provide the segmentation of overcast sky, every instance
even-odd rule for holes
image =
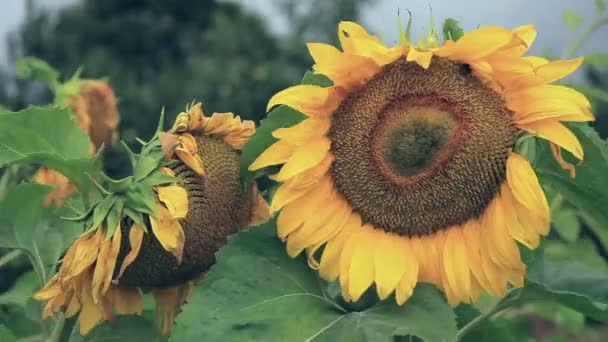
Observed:
[[[567,32],[562,23],[561,18],[562,11],[569,8],[575,10],[590,20],[595,16],[595,0],[459,0],[454,1],[444,0],[379,0],[366,7],[363,16],[363,23],[373,32],[378,35],[387,43],[397,42],[396,22],[397,8],[404,14],[406,9],[412,12],[414,19],[413,27],[414,33],[413,38],[428,29],[429,5],[433,7],[438,27],[445,17],[453,17],[459,20],[467,31],[479,26],[498,25],[513,27],[529,23],[535,23],[539,35],[531,53],[542,54],[545,48],[551,49],[556,57],[564,51],[568,41]],[[6,51],[3,42],[8,32],[15,29],[24,17],[25,0],[0,0],[0,60],[6,63]],[[242,4],[261,15],[277,17],[277,11],[272,0],[239,0]],[[599,51],[608,52],[608,27],[604,27],[601,31],[597,32],[581,51],[583,54],[590,51]],[[75,2],[77,0],[38,0],[39,4],[52,8]],[[280,33],[288,25],[285,21],[274,19],[270,25],[272,29]]]

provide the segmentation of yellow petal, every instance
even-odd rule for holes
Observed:
[[[133,263],[139,254],[141,247],[145,231],[144,228],[134,223],[129,230],[129,237],[130,251],[125,257],[121,266],[117,279],[120,279],[127,268],[129,266]]]
[[[150,216],[150,221],[153,233],[165,250],[169,251],[176,257],[178,264],[181,263],[185,239],[184,231],[178,220],[172,218],[168,210],[163,205],[157,204],[156,207],[159,213],[159,217],[157,218]]]
[[[491,292],[493,287],[492,284],[487,277],[483,269],[482,264],[481,242],[479,222],[475,220],[470,220],[463,225],[463,236],[465,240],[467,253],[467,257],[469,261],[469,266],[472,274],[477,283],[487,291]]]
[[[108,290],[112,281],[112,278],[116,264],[116,262],[120,248],[121,238],[121,228],[119,224],[114,233],[111,240],[104,241],[100,249],[92,280],[92,293],[94,302],[98,303],[100,299]]]
[[[178,147],[175,150],[175,152],[180,159],[190,168],[198,174],[198,175],[203,176],[206,174],[201,158],[198,154],[194,154],[182,148]]]
[[[478,59],[488,55],[509,43],[512,39],[512,35],[511,31],[505,28],[496,26],[487,26],[465,34],[456,42],[449,41],[443,46],[436,50],[435,54],[441,57],[447,57],[453,60],[469,61]]]
[[[254,189],[252,192],[252,198],[251,203],[250,214],[248,224],[252,226],[262,224],[268,221],[272,216],[270,208],[267,203],[265,199],[262,197],[257,189],[257,185],[251,184]]]
[[[397,304],[402,305],[410,298],[418,281],[419,263],[417,259],[411,251],[412,250],[411,241],[410,239],[403,239],[405,249],[401,252],[405,254],[405,270],[396,288],[395,295]]]
[[[111,291],[112,291],[112,301],[116,314],[121,315],[141,315],[143,311],[143,299],[139,289],[135,288],[128,288],[124,287],[114,286]]]
[[[528,161],[523,157],[515,153],[511,153],[507,160],[507,180],[508,184],[511,189],[513,194],[517,201],[537,215],[546,220],[550,221],[549,207],[546,198],[534,171]]]
[[[311,189],[307,188],[294,188],[290,186],[289,182],[280,185],[274,195],[272,199],[270,210],[273,212],[277,211],[306,194]]]
[[[335,86],[343,87],[349,89],[359,86],[380,70],[380,67],[370,58],[342,52],[330,45],[321,43],[308,43],[307,46],[311,55],[316,63],[313,66],[313,70],[330,78],[333,82]]]
[[[433,54],[433,52],[431,51],[421,51],[414,48],[410,48],[408,53],[407,56],[407,61],[410,62],[415,62],[419,65],[424,69],[428,69],[430,65]]]
[[[268,112],[273,107],[280,104],[286,105],[307,115],[313,117],[326,117],[335,111],[340,101],[338,93],[331,87],[326,88],[315,85],[297,85],[285,89],[274,95],[270,100],[267,107]]]
[[[33,298],[37,300],[48,300],[59,295],[63,292],[60,282],[59,274],[55,274],[47,283],[44,287],[35,293],[34,292]]]
[[[590,104],[584,95],[575,90],[568,87],[557,85],[543,85],[507,93],[506,96],[508,108],[515,112],[515,120],[518,125],[550,118],[562,121],[590,121],[595,119],[590,110]]]
[[[503,47],[501,50],[518,57],[524,54],[532,45],[536,37],[537,33],[534,25],[528,24],[530,25],[523,25],[516,28],[511,31],[513,33],[513,37],[510,43]]]
[[[256,159],[248,168],[251,172],[265,167],[273,165],[282,164],[286,162],[293,154],[297,147],[296,145],[280,140],[279,140],[267,148],[263,153],[259,155]]]
[[[272,134],[275,138],[280,139],[293,144],[300,145],[308,141],[325,135],[329,130],[331,122],[328,118],[308,118],[291,127],[285,128],[280,128],[274,131]]]
[[[167,167],[163,167],[159,168],[159,171],[163,173],[172,177],[174,177],[176,176],[175,172],[171,169]]]
[[[338,32],[339,38],[344,52],[370,58],[378,65],[382,66],[391,63],[401,56],[406,48],[399,46],[389,48],[382,43],[378,38],[369,34],[363,27],[356,23],[347,21],[344,21],[339,23]]]
[[[311,215],[313,215],[320,203],[324,203],[325,199],[328,198],[333,191],[333,184],[329,176],[324,176],[315,187],[309,188],[309,191],[283,208],[280,213],[277,220],[277,233],[280,238],[284,239],[292,232],[296,229]]]
[[[185,189],[179,186],[175,185],[170,185],[168,186],[160,186],[156,187],[156,191],[159,199],[167,208],[172,217],[177,219],[180,218],[185,218],[188,212],[188,195]]]
[[[441,288],[441,270],[439,256],[435,243],[433,243],[432,237],[417,237],[410,239],[411,246],[419,263],[419,267],[420,281],[423,281],[435,284]]]
[[[482,220],[481,235],[488,247],[487,252],[493,262],[504,270],[510,269],[515,270],[525,269],[525,265],[521,261],[518,247],[514,240],[510,236],[506,221],[505,209],[503,203],[502,196],[498,195],[490,204],[483,215]]]
[[[104,238],[104,229],[98,228],[94,234],[92,233],[87,234],[78,239],[72,246],[66,255],[60,271],[60,277],[64,282],[69,280],[74,277],[79,275],[92,265],[97,258],[99,248]]]
[[[319,270],[321,277],[329,281],[335,281],[339,274],[340,270],[340,256],[347,240],[361,229],[362,224],[360,216],[353,212],[337,234],[329,240],[324,249],[319,266]]]
[[[91,282],[91,275],[87,275],[87,278],[82,282],[83,286],[80,294],[81,304],[81,309],[79,318],[80,326],[80,334],[83,336],[87,335],[93,328],[103,321],[103,312],[101,306],[95,303],[92,295]]]
[[[539,236],[536,230],[526,226],[522,220],[522,217],[519,217],[515,208],[515,202],[517,201],[513,195],[511,189],[507,184],[503,184],[501,188],[501,199],[506,219],[507,227],[511,236],[516,240],[530,249],[534,249],[538,247],[540,240]]]
[[[376,231],[369,225],[365,225],[358,234],[352,238],[355,239],[353,252],[352,252],[350,265],[348,273],[348,297],[354,302],[360,299],[364,292],[372,285],[374,278],[374,264],[373,260],[374,252],[378,235]]]
[[[446,231],[446,238],[444,248],[443,257],[444,271],[446,276],[447,282],[460,301],[467,303],[471,302],[471,286],[469,262],[466,247],[466,243],[462,231],[462,227],[453,227]]]
[[[296,149],[291,157],[290,157],[277,175],[277,178],[288,179],[297,175],[321,163],[325,158],[330,148],[331,142],[327,137],[321,137],[314,140],[310,141],[305,145],[301,146]]]
[[[407,242],[407,238],[393,234],[380,231],[375,248],[373,261],[374,265],[376,289],[380,299],[385,299],[393,292],[401,280],[406,271],[406,267],[413,267]]]
[[[515,90],[554,82],[574,72],[582,63],[584,58],[580,57],[575,59],[567,60],[561,60],[549,62],[542,58],[534,58],[526,57],[526,59],[536,65],[532,74],[515,75],[509,79],[505,79],[504,84],[506,88]]]
[[[518,125],[521,128],[540,137],[558,145],[572,153],[577,158],[582,160],[584,157],[583,149],[578,139],[569,129],[559,122],[548,119],[548,120],[537,121]]]
[[[338,232],[350,217],[352,211],[348,203],[340,197],[336,196],[325,205],[320,207],[316,214],[306,219],[300,228],[289,235],[287,245],[288,254],[292,257],[298,255],[303,249],[326,241]]]

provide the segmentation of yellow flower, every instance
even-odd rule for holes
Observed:
[[[520,132],[529,132],[547,140],[559,148],[566,149],[579,159],[583,159],[583,150],[578,140],[560,121],[593,121],[589,103],[583,95],[568,87],[548,84],[573,72],[583,59],[550,62],[538,57],[522,57],[537,34],[531,24],[511,30],[500,27],[484,27],[466,34],[456,42],[448,41],[441,47],[424,50],[405,45],[389,48],[354,22],[341,22],[338,29],[342,51],[326,44],[310,43],[308,47],[315,62],[312,70],[330,77],[333,86],[297,85],[280,92],[270,99],[268,108],[281,104],[290,106],[308,116],[305,120],[293,126],[275,130],[272,135],[278,139],[249,166],[250,171],[283,163],[282,169],[271,177],[281,183],[270,207],[279,213],[277,221],[278,236],[285,241],[288,254],[294,257],[305,251],[311,264],[326,281],[339,279],[345,300],[356,301],[375,283],[378,296],[383,299],[394,293],[398,304],[406,303],[418,281],[431,283],[443,290],[452,305],[476,300],[482,291],[504,296],[508,283],[518,287],[523,285],[526,268],[520,257],[517,242],[531,249],[538,247],[540,236],[548,234],[550,221],[547,201],[533,169],[526,159],[512,150]]]
[[[202,116],[202,104],[196,104],[186,113],[180,114],[171,132],[159,136],[161,151],[170,159],[174,154],[179,158],[166,163],[171,167],[159,166],[158,171],[176,178],[176,183],[154,186],[156,215],[145,215],[143,226],[133,221],[122,211],[118,226],[111,234],[104,224],[84,234],[74,242],[66,253],[58,272],[34,297],[45,302],[44,317],[50,317],[60,311],[70,316],[80,313],[80,334],[85,335],[104,320],[112,320],[114,315],[142,314],[142,288],[152,291],[157,303],[157,323],[163,333],[168,333],[176,311],[188,299],[195,283],[213,263],[215,253],[225,242],[228,235],[253,224],[262,223],[270,217],[269,209],[254,185],[244,192],[239,183],[240,149],[254,132],[255,128],[252,122],[243,122],[232,114],[215,114],[209,118]]]

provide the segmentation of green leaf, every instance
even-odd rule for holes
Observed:
[[[96,205],[93,214],[93,219],[91,224],[87,227],[87,231],[94,230],[98,228],[103,223],[116,202],[118,198],[116,195],[112,194],[106,196],[103,200]]]
[[[0,341],[7,342],[12,342],[17,341],[17,338],[13,335],[11,331],[3,325],[0,325]]]
[[[7,291],[1,294],[0,295],[0,305],[12,304],[20,306],[25,307],[27,302],[31,297],[34,292],[40,287],[40,283],[35,273],[31,271],[28,271],[17,279],[11,288]]]
[[[293,260],[287,256],[282,243],[276,237],[274,221],[231,237],[227,246],[219,251],[216,264],[207,274],[203,283],[195,289],[191,300],[183,309],[172,332],[171,341],[329,341],[333,342],[388,341],[392,335],[416,335],[427,341],[453,341],[456,333],[455,316],[439,292],[430,285],[419,285],[406,305],[398,307],[392,297],[360,312],[348,312],[321,291],[327,285],[319,279],[317,273],[309,268],[305,259],[301,257]]]
[[[608,67],[608,54],[606,53],[602,53],[596,52],[594,53],[590,53],[585,56],[584,63],[585,64],[599,68],[603,68]]]
[[[84,337],[80,337],[77,333],[70,338],[69,342],[111,342],[136,341],[159,342],[165,340],[159,333],[153,322],[149,321],[142,317],[136,316],[117,316],[112,323],[105,322],[97,327]]]
[[[544,141],[537,141],[537,157],[534,164],[541,183],[547,191],[560,194],[566,202],[571,204],[579,210],[578,214],[588,225],[601,241],[604,246],[608,248],[608,197],[608,147],[607,142],[600,138],[596,131],[586,124],[575,124],[569,123],[568,126],[579,139],[584,149],[585,159],[580,166],[576,166],[576,178],[571,178],[568,173],[560,168],[553,158],[549,150],[548,144]],[[576,160],[565,151],[566,158],[577,164]]]
[[[596,8],[598,12],[603,12],[606,8],[606,4],[604,0],[596,0],[595,2]]]
[[[140,226],[146,229],[146,227],[143,214],[132,209],[128,207],[125,207],[124,210],[125,214],[135,223]]]
[[[147,153],[139,158],[138,159],[134,168],[133,173],[134,181],[138,182],[145,178],[158,168],[163,158],[163,154],[161,150],[157,149],[158,150],[152,150]]]
[[[124,203],[122,199],[118,198],[112,207],[112,208],[108,213],[106,220],[106,240],[112,237],[114,233],[117,228],[119,223],[122,218],[123,214]]]
[[[89,139],[83,131],[77,127],[72,114],[69,110],[56,107],[50,106],[46,107],[31,107],[18,112],[0,113],[0,167],[18,163],[38,163],[58,171],[70,178],[81,191],[88,188],[90,184],[90,174],[98,169],[95,163],[89,156]]]
[[[306,119],[306,115],[287,106],[282,105],[272,110],[265,119],[261,120],[260,125],[245,147],[243,147],[240,168],[241,184],[244,189],[250,182],[269,173],[270,168],[267,168],[255,171],[249,171],[248,168],[258,156],[270,146],[278,140],[271,135],[273,131],[279,128],[292,126]],[[323,75],[307,71],[305,74],[301,83],[306,84],[318,85],[322,87],[330,87],[333,83],[330,79]]]
[[[125,206],[139,212],[157,217],[158,214],[156,208],[156,197],[153,188],[141,183],[136,183],[130,190],[125,193],[121,197],[124,201]]]
[[[456,41],[461,38],[465,34],[459,22],[455,19],[451,18],[447,18],[444,22],[442,27],[443,35],[444,40],[449,40]]]
[[[160,171],[156,170],[157,171],[154,171],[141,181],[141,184],[144,184],[145,186],[152,187],[160,185],[164,185],[180,181],[177,177],[173,177],[166,174]]]
[[[512,290],[498,305],[504,307],[517,306],[531,302],[541,301],[558,303],[582,313],[596,320],[608,322],[608,274],[603,271],[598,271],[585,266],[569,263],[556,263],[543,261],[536,264],[528,273],[525,288]]]
[[[555,229],[564,240],[568,242],[575,242],[578,238],[581,229],[579,220],[575,210],[559,207],[552,211],[551,215],[552,219],[552,223]]]
[[[576,241],[571,243],[565,243],[561,241],[550,239],[543,242],[542,251],[542,255],[545,260],[560,262],[571,262],[573,259],[582,264],[598,270],[602,270],[608,272],[608,261],[599,254],[596,246],[593,241],[587,238],[581,238]]]
[[[575,86],[574,88],[582,93],[589,98],[589,100],[593,101],[597,101],[605,103],[608,103],[608,91],[604,90],[604,89],[592,86]]]
[[[562,20],[568,29],[569,31],[573,31],[583,23],[584,19],[582,16],[575,11],[571,9],[568,9],[562,12]]]
[[[44,61],[33,57],[20,58],[16,63],[16,74],[18,78],[23,79],[39,80],[45,83],[53,90],[55,90],[59,84],[59,73]]]

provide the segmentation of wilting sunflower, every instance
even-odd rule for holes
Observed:
[[[71,109],[75,116],[77,125],[90,137],[90,154],[92,155],[104,144],[112,143],[115,138],[119,120],[119,116],[114,92],[107,82],[102,80],[91,80],[85,79],[81,80],[76,78],[59,87],[56,96],[56,102]],[[63,174],[45,167],[41,167],[33,178],[35,182],[56,187],[47,196],[45,204],[49,206],[53,204],[61,208],[64,200],[76,192],[75,186]]]
[[[285,241],[288,254],[293,257],[306,250],[310,265],[329,281],[339,279],[345,300],[356,301],[374,283],[378,296],[383,299],[394,293],[399,304],[406,303],[418,281],[433,283],[444,291],[450,304],[475,301],[483,290],[498,296],[504,295],[508,284],[519,287],[523,285],[526,268],[520,257],[518,242],[532,249],[538,247],[540,236],[548,234],[550,224],[549,206],[534,171],[526,159],[513,151],[517,138],[526,131],[551,142],[557,158],[561,147],[582,160],[583,150],[578,140],[560,121],[593,121],[588,100],[575,90],[551,83],[573,72],[583,59],[551,61],[538,57],[522,57],[537,36],[534,27],[529,25],[510,30],[500,27],[484,27],[466,34],[456,41],[447,40],[443,46],[416,47],[406,42],[390,49],[356,23],[341,22],[338,31],[342,50],[326,44],[312,43],[307,45],[315,63],[312,70],[331,78],[333,86],[297,85],[281,91],[270,100],[268,109],[282,103],[302,112],[308,117],[296,125],[275,130],[272,135],[278,139],[250,165],[250,171],[277,164],[285,164],[273,178],[281,183],[270,206],[278,213],[278,236]]]
[[[76,219],[86,222],[87,231],[77,239],[65,254],[58,272],[34,297],[46,301],[43,317],[50,317],[62,310],[68,317],[80,312],[80,332],[84,335],[104,320],[112,320],[115,315],[142,314],[142,290],[151,291],[157,303],[157,322],[164,333],[169,331],[176,311],[188,298],[195,283],[214,262],[214,254],[225,242],[228,235],[270,217],[268,208],[253,185],[247,192],[242,190],[239,181],[239,168],[240,150],[256,130],[253,122],[244,121],[230,113],[216,113],[209,117],[204,117],[200,103],[179,115],[173,129],[168,133],[157,133],[154,138],[143,146],[140,155],[131,154],[134,172],[133,176],[110,182],[106,197],[87,213]]]

